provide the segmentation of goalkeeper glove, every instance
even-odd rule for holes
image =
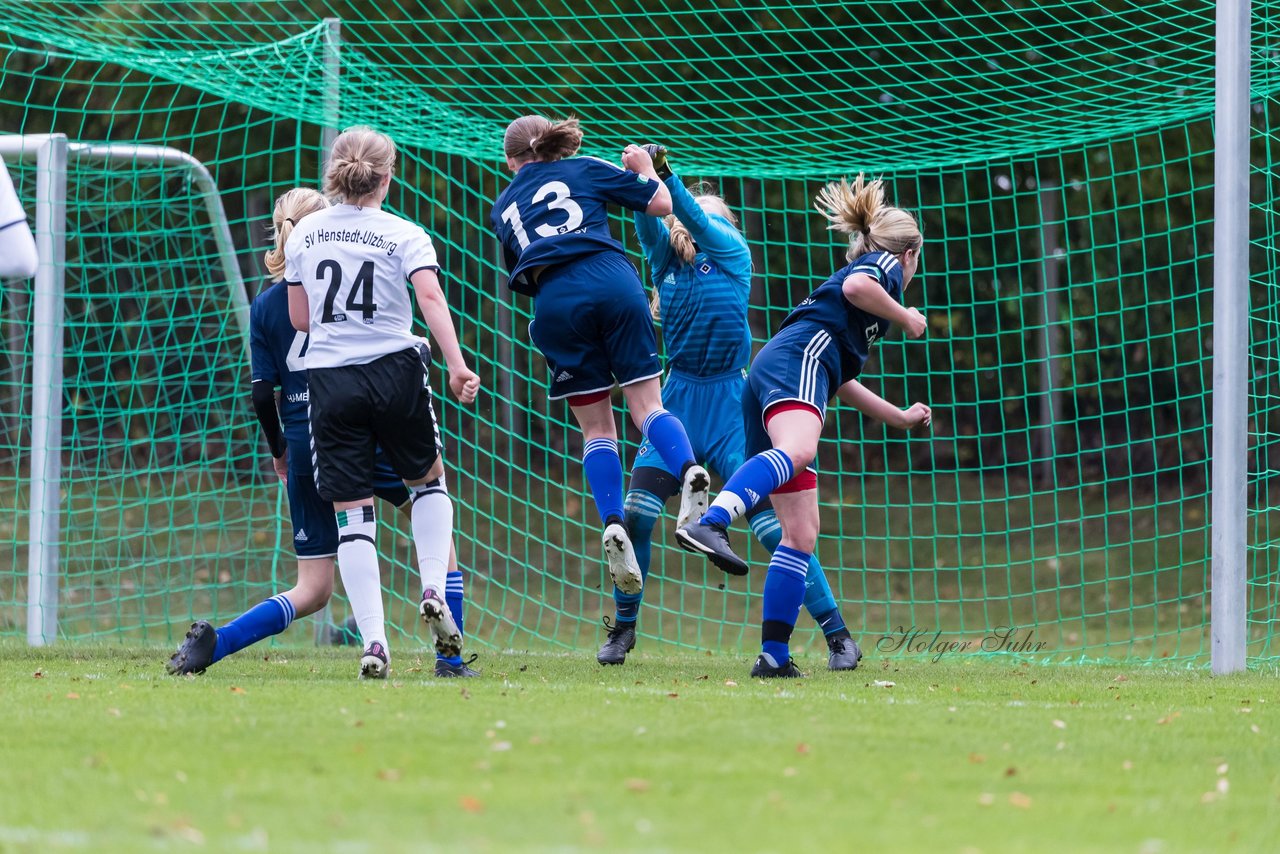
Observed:
[[[646,144],[641,147],[650,155],[653,162],[654,168],[659,178],[664,181],[673,174],[667,161],[667,147],[657,144]]]

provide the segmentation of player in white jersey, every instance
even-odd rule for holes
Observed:
[[[453,508],[445,487],[441,441],[432,405],[428,373],[431,352],[411,330],[413,313],[406,281],[411,285],[428,326],[447,363],[451,391],[464,403],[474,402],[481,382],[464,360],[437,274],[438,266],[432,241],[421,227],[380,209],[394,172],[396,150],[389,137],[365,127],[349,128],[334,141],[324,188],[338,203],[297,223],[285,246],[285,279],[289,286],[289,316],[295,328],[311,334],[304,362],[308,371],[311,442],[316,482],[321,497],[332,502],[338,519],[338,566],[365,647],[361,662],[361,677],[385,678],[389,661],[376,548],[372,474],[377,446],[412,493],[412,525],[423,591],[420,613],[433,634],[437,651],[446,657],[460,654],[462,636],[445,603],[446,579],[452,536]]]
[[[26,214],[18,198],[4,162],[0,158],[0,278],[28,278],[34,276],[38,263],[35,243],[27,221]]]

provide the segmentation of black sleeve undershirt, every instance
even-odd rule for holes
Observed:
[[[259,381],[252,384],[252,401],[254,410],[266,438],[273,457],[280,458],[284,456],[286,447],[275,399],[275,391],[271,383]]]

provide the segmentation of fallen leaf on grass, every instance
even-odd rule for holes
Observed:
[[[476,814],[483,812],[484,808],[483,802],[473,796],[465,795],[459,798],[459,804],[460,808],[469,813]]]
[[[1010,766],[1005,769],[1004,776],[1007,777],[1012,777],[1017,775],[1018,772],[1015,766]]]
[[[380,769],[376,775],[379,780],[390,782],[398,782],[401,778],[401,772],[396,769]]]
[[[1181,717],[1181,713],[1176,711],[1157,720],[1156,725],[1165,725],[1170,723],[1180,717]]]
[[[995,798],[993,794],[989,793],[981,793],[978,798],[979,805],[984,806],[990,806],[994,804]]]
[[[38,670],[33,673],[33,678],[43,678],[44,674],[41,670]]]
[[[66,694],[66,698],[76,700],[80,699],[80,695],[74,692],[70,692]]]
[[[1052,721],[1053,726],[1060,729],[1065,729],[1067,725],[1065,722],[1059,719],[1056,719]]]
[[[986,761],[985,755],[978,753],[969,753],[969,762],[972,764],[980,764]]]
[[[246,694],[247,692],[243,688],[236,686],[230,686],[230,692],[234,694]]]
[[[1009,803],[1016,808],[1025,809],[1029,809],[1032,805],[1032,799],[1027,795],[1023,793],[1014,791],[1009,794]]]
[[[117,708],[112,707],[106,710],[108,714],[114,717],[121,717],[121,711]]]
[[[650,791],[651,785],[649,781],[641,778],[630,778],[626,780],[625,785],[628,791],[639,793]]]
[[[194,845],[201,846],[205,844],[205,836],[199,829],[185,822],[180,821],[174,825],[174,834],[179,838]]]
[[[672,692],[667,694],[668,699],[669,698],[678,698],[680,694]]]
[[[797,754],[808,754],[812,748],[806,743],[802,742],[797,744],[796,749]]]
[[[468,689],[464,687],[460,689],[460,695],[464,700],[468,700],[471,698],[471,694]]]

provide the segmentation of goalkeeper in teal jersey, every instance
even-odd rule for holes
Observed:
[[[647,259],[655,289],[654,316],[661,321],[668,371],[661,393],[665,406],[688,427],[695,456],[727,480],[745,461],[746,443],[741,401],[751,354],[751,341],[747,318],[752,269],[749,248],[724,200],[708,192],[691,193],[665,165],[665,151],[654,145],[649,149],[672,196],[673,214],[664,218],[635,213],[637,233]],[[647,577],[650,564],[652,531],[666,501],[680,489],[680,481],[646,440],[638,452],[624,506],[626,525],[643,575]],[[815,556],[809,563],[804,604],[823,630],[830,650],[829,665],[832,670],[853,670],[861,656],[843,620],[824,573]],[[622,664],[634,644],[643,591],[629,595],[615,587],[616,618],[597,657],[601,664]],[[781,527],[767,499],[749,517],[750,526],[762,544],[772,553],[781,541]]]

